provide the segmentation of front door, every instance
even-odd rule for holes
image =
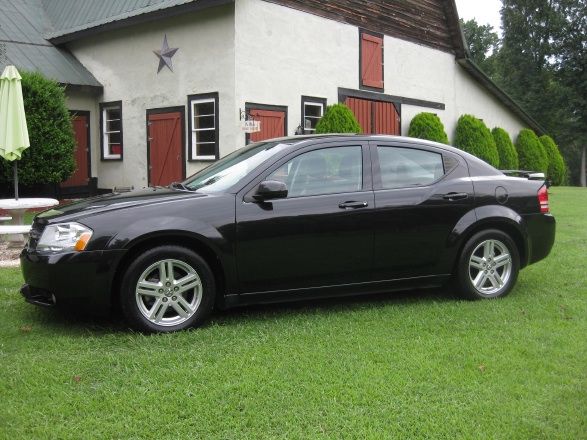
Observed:
[[[249,114],[252,119],[260,122],[260,131],[255,133],[251,133],[249,140],[252,142],[257,142],[269,139],[286,136],[286,110],[270,109],[249,108]]]
[[[67,180],[61,183],[61,187],[74,187],[87,186],[90,175],[90,160],[89,137],[89,112],[72,112],[72,122],[75,139],[75,149],[74,156],[76,164],[76,170]]]
[[[149,184],[152,186],[165,186],[175,181],[183,180],[185,176],[184,167],[183,115],[183,111],[156,111],[147,111],[147,122],[149,166]]]
[[[289,192],[286,198],[260,203],[241,195],[237,200],[237,245],[236,252],[240,285],[243,293],[274,291],[347,284],[369,280],[372,261],[373,233],[370,218],[374,203],[367,146],[356,143],[325,144],[283,160],[244,190],[250,195],[262,180],[279,180],[285,182]]]
[[[369,100],[365,99],[351,97],[347,97],[345,103],[353,112],[362,129],[363,134],[377,134],[400,135],[400,118],[399,113],[394,103],[390,102]]]

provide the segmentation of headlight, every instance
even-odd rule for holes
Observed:
[[[75,250],[80,251],[84,250],[93,233],[93,231],[87,227],[78,223],[62,223],[60,224],[50,225],[45,228],[37,245],[37,250],[44,251],[50,251],[57,252],[65,250]]]

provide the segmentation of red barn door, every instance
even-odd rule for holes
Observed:
[[[183,180],[184,176],[183,113],[178,111],[172,111],[174,112],[148,113],[147,118],[147,128],[149,144],[149,184],[152,186],[165,186],[175,181]]]
[[[264,140],[278,137],[282,137],[286,135],[286,112],[279,110],[264,110],[251,108],[249,111],[249,115],[255,120],[260,121],[260,131],[255,133],[251,133],[249,138],[251,142],[258,142]]]
[[[349,97],[345,99],[345,103],[353,112],[362,128],[364,134],[379,134],[400,135],[400,117],[394,104],[390,102],[376,101],[357,98]]]
[[[87,186],[90,175],[90,162],[89,158],[90,154],[89,147],[89,112],[75,112],[72,118],[72,122],[76,144],[75,149],[74,156],[76,164],[76,171],[65,181],[61,183],[61,187],[68,187]]]

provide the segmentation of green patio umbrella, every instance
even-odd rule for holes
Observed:
[[[14,162],[14,177],[15,197],[18,201],[18,175],[17,162],[21,157],[23,151],[30,146],[25,114],[21,83],[21,77],[15,66],[6,66],[0,78],[0,157]]]

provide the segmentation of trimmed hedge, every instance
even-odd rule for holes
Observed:
[[[326,111],[324,115],[317,124],[316,129],[316,134],[339,133],[354,133],[358,134],[362,132],[362,129],[350,108],[343,104],[335,104],[327,107]]]
[[[542,135],[539,139],[545,150],[548,158],[548,168],[547,175],[554,185],[558,186],[564,184],[566,179],[566,165],[557,145],[551,137],[547,135]]]
[[[495,127],[491,132],[497,147],[499,158],[499,165],[502,170],[517,170],[519,165],[518,154],[508,133],[503,128]]]
[[[445,131],[444,125],[438,116],[432,113],[423,112],[416,115],[411,121],[409,129],[408,136],[437,142],[445,144],[449,143],[448,137]]]
[[[64,89],[57,82],[45,78],[39,73],[21,72],[23,97],[30,143],[30,147],[23,152],[22,157],[18,162],[18,171],[19,183],[26,185],[57,183],[64,181],[75,171],[76,165],[74,157],[75,141],[71,118],[65,103]],[[0,180],[7,182],[12,180],[12,162],[5,161],[0,159]]]
[[[548,158],[545,150],[537,135],[531,129],[522,129],[519,134],[515,144],[519,159],[519,167],[523,170],[541,172],[547,174],[548,170]]]
[[[495,167],[499,167],[499,157],[495,141],[490,131],[483,121],[471,115],[462,115],[459,119],[456,127],[455,146],[469,153],[474,155]]]

